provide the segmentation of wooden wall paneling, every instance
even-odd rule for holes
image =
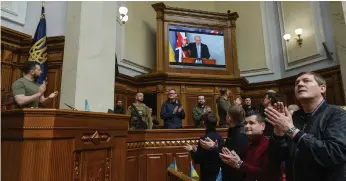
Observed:
[[[186,126],[190,124],[187,123],[187,114],[189,114],[189,112],[193,111],[188,109],[190,108],[187,106],[188,102],[187,104],[186,91],[186,87],[185,85],[181,85],[180,88],[180,95],[179,99],[184,109],[185,113],[185,119],[182,120],[182,126]]]
[[[2,63],[1,68],[1,75],[2,73],[1,80],[1,89],[5,91],[5,92],[9,92],[11,90],[12,78],[12,74],[13,70],[11,66],[9,65],[5,65],[7,64]]]
[[[158,85],[157,86],[157,108],[156,113],[158,121],[159,119],[160,126],[163,126],[164,125],[164,121],[160,118],[161,109],[162,105],[167,99],[167,94],[164,89],[164,86],[160,84]]]
[[[194,121],[192,115],[193,108],[196,107],[198,100],[197,102],[197,97],[194,93],[193,95],[189,94],[190,95],[186,95],[187,104],[185,112],[186,115],[187,125],[190,125],[192,128],[194,125]]]
[[[83,181],[96,180],[111,180],[110,175],[111,175],[108,167],[110,167],[111,153],[111,149],[97,149],[95,150],[89,150],[78,152],[75,154],[80,154],[79,158],[80,156],[79,164],[81,172],[80,173],[82,176],[81,180]]]
[[[147,173],[151,173],[149,174],[147,174],[147,181],[157,180],[158,181],[165,181],[166,177],[166,168],[164,164],[165,163],[163,153],[158,153],[160,154],[148,154],[147,157]]]
[[[140,176],[139,177],[138,171],[140,171],[141,170],[138,165],[138,157],[136,156],[130,156],[132,157],[127,157],[126,165],[127,181],[131,181],[132,180],[134,181],[139,180]]]
[[[2,157],[2,171],[1,180],[18,180],[39,181],[48,180],[52,181],[69,180],[71,179],[73,169],[72,162],[73,143],[73,139],[63,139],[54,141],[50,140],[26,140],[21,142],[19,141],[12,141],[2,140],[2,152],[1,150]],[[41,158],[35,160],[35,165],[31,159],[20,159],[23,158]],[[4,162],[6,159],[6,163]]]
[[[139,166],[141,169],[137,172],[139,172],[138,176],[139,176],[138,180],[141,181],[145,181],[145,179],[147,176],[147,157],[142,154],[141,153],[138,157],[139,162]]]
[[[188,175],[190,171],[191,166],[189,165],[191,164],[190,161],[191,161],[190,158],[190,154],[188,152],[185,152],[181,153],[176,153],[177,164],[179,171],[183,172],[183,173]]]

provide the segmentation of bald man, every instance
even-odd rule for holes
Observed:
[[[151,129],[152,127],[152,120],[150,111],[149,107],[148,107],[143,103],[144,97],[143,93],[140,92],[136,94],[135,102],[128,107],[127,114],[131,116],[130,122],[131,128],[129,129]]]

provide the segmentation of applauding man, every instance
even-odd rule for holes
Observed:
[[[286,161],[286,172],[288,181],[346,181],[346,176],[345,172],[346,168],[346,111],[337,106],[327,104],[324,99],[324,95],[326,91],[326,81],[319,75],[313,72],[307,72],[299,74],[295,84],[295,97],[299,102],[302,109],[295,112],[291,115],[287,108],[281,102],[272,108],[268,108],[264,111],[269,121],[274,127],[274,134],[269,147],[270,159],[274,162]]]
[[[263,132],[265,128],[265,120],[261,115],[257,114],[253,114],[245,118],[244,124],[245,132],[249,139],[249,143],[245,150],[244,156],[242,160],[239,156],[234,150],[230,151],[227,147],[222,148],[220,155],[221,160],[226,164],[239,170],[237,172],[241,172],[243,176],[237,179],[240,181],[279,181],[280,177],[280,166],[278,163],[275,167],[271,167],[268,162],[268,151],[269,139],[264,136]]]
[[[35,82],[38,77],[41,77],[40,76],[42,72],[39,63],[32,61],[28,61],[28,62],[24,64],[23,70],[24,76],[16,80],[12,85],[12,90],[15,101],[18,106],[22,108],[38,108],[40,103],[42,104],[46,104],[53,99],[58,95],[58,91],[51,93],[48,97],[44,97],[44,93],[46,89],[47,81],[44,81],[40,86],[39,84]]]
[[[177,129],[182,128],[182,119],[186,118],[185,117],[185,113],[183,107],[179,102],[177,99],[177,94],[175,90],[174,89],[170,89],[168,93],[168,100],[163,103],[161,109],[160,118],[164,120],[164,128],[167,129]]]

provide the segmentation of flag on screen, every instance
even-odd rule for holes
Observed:
[[[178,62],[182,62],[182,58],[188,57],[189,53],[188,55],[188,50],[182,50],[183,39],[184,41],[185,39],[187,44],[188,42],[188,38],[187,40],[186,33],[184,32],[176,32],[177,39],[175,51],[175,60]]]
[[[47,47],[46,27],[45,11],[44,4],[43,2],[42,5],[40,20],[35,33],[33,40],[32,45],[29,51],[29,57],[28,61],[35,61],[39,63],[40,63],[41,69],[42,72],[40,76],[37,80],[37,83],[42,84],[44,80],[45,81],[47,74]]]
[[[176,62],[175,53],[175,49],[177,41],[176,32],[174,31],[169,31],[169,62]],[[173,48],[174,46],[174,50]]]

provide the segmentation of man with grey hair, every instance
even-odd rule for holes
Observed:
[[[208,47],[206,44],[201,43],[201,37],[199,36],[195,36],[194,38],[195,42],[186,44],[188,43],[187,42],[184,38],[182,48],[184,50],[188,50],[191,58],[204,59],[209,59],[210,57],[210,55]]]

